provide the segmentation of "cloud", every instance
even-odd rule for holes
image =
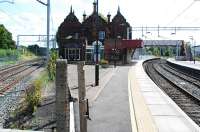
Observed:
[[[9,16],[5,13],[4,12],[0,12],[0,21],[2,24],[9,20]]]
[[[20,34],[22,35],[23,34],[46,34],[46,32],[44,32],[46,29],[46,24],[43,17],[40,16],[36,14],[32,13],[23,12],[21,13],[16,15],[11,18],[13,19],[9,18],[5,21],[3,22],[6,23],[6,26],[10,32],[12,32],[14,38],[16,41],[16,36]],[[16,21],[12,21],[12,19],[14,20]]]
[[[24,4],[32,3],[37,0],[14,0],[15,3]]]
[[[101,1],[99,0],[99,12],[103,14],[106,18],[108,11],[111,15],[111,19],[116,15],[118,6],[119,4],[121,12],[132,26],[156,26],[160,23],[160,26],[164,26],[168,23],[179,13],[194,0],[169,0],[165,1],[161,0],[140,0],[136,1],[130,0],[103,0]],[[0,23],[6,24],[11,31],[14,35],[21,34],[46,34],[46,8],[35,0],[15,0],[15,3],[12,8],[6,8],[5,12],[0,12]],[[93,12],[93,4],[94,0],[51,0],[51,15],[53,19],[53,23],[51,20],[51,30],[53,26],[54,30],[51,32],[55,34],[59,25],[60,25],[68,14],[70,10],[71,4],[76,15],[80,21],[82,21],[82,15],[84,10],[88,16]],[[200,24],[200,18],[198,12],[199,12],[200,2],[196,2],[192,7],[183,14],[169,26],[195,26]],[[137,34],[138,36],[142,33],[138,32]],[[43,0],[41,1],[45,2],[48,0]]]

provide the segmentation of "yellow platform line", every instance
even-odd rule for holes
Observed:
[[[152,120],[152,116],[148,108],[148,107],[145,102],[144,97],[143,98],[141,91],[140,93],[140,88],[137,81],[135,73],[135,67],[133,67],[129,70],[128,77],[128,84],[129,102],[130,110],[131,120],[132,128],[132,132],[158,132],[158,130],[153,119]]]

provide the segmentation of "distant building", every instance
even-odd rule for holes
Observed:
[[[57,35],[56,35],[59,48],[59,54],[62,58],[66,58],[70,61],[75,61],[84,60],[88,62],[94,62],[95,60],[95,50],[96,40],[98,36],[99,53],[100,53],[99,59],[105,58],[103,57],[105,56],[109,56],[109,54],[105,55],[104,48],[105,43],[107,40],[120,38],[121,40],[124,39],[132,39],[131,28],[130,24],[129,24],[121,13],[119,6],[117,12],[117,13],[113,18],[111,22],[111,16],[109,12],[106,18],[101,14],[97,14],[96,8],[97,8],[96,2],[94,2],[93,5],[93,11],[91,15],[87,16],[84,11],[83,15],[83,19],[82,23],[79,21],[71,7],[70,13],[68,15],[58,28]],[[98,35],[97,33],[96,31],[98,31]]]

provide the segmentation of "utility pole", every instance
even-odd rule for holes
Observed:
[[[96,11],[97,9],[96,14],[97,12],[96,18],[97,16],[96,21],[96,57],[95,72],[95,86],[98,86],[99,84],[99,62],[98,58],[99,54],[98,52],[99,52],[98,37],[98,0],[97,1],[96,5],[97,3],[97,7]]]
[[[35,0],[37,1],[41,4],[46,6],[47,8],[47,50],[46,51],[47,63],[49,59],[49,36],[50,32],[49,34],[50,30],[49,31],[50,27],[50,0],[47,0],[47,3],[45,3],[39,0]]]

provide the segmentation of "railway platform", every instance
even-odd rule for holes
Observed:
[[[168,59],[167,61],[175,64],[183,66],[194,69],[200,70],[200,62],[199,61],[195,61],[195,64],[194,61],[177,61],[174,59]]]
[[[129,71],[128,78],[128,91],[129,97],[130,111],[132,130],[132,132],[200,132],[200,130],[199,126],[186,115],[168,95],[167,95],[151,80],[144,70],[142,65],[143,61],[138,61],[138,63],[132,67]]]

